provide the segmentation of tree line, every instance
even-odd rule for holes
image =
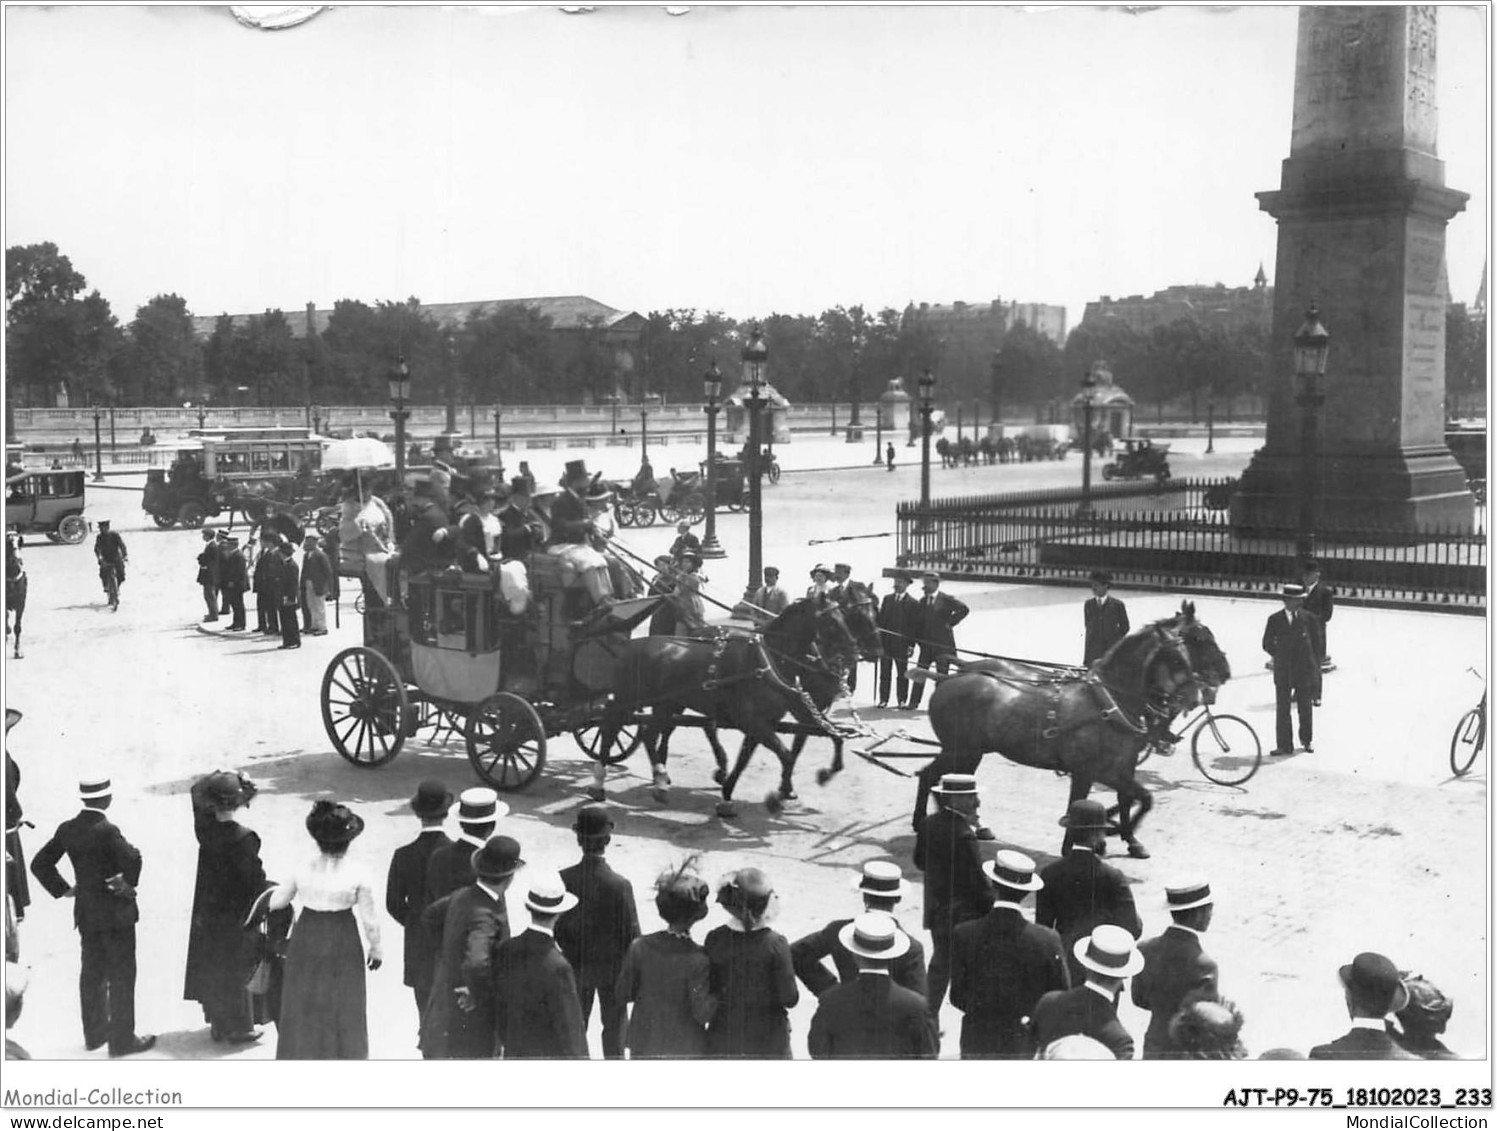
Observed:
[[[460,326],[444,327],[414,297],[401,301],[338,300],[321,332],[297,339],[284,312],[275,308],[239,322],[220,314],[206,339],[199,339],[186,299],[174,294],[156,295],[122,326],[106,300],[53,244],[43,243],[6,249],[7,367],[12,404],[47,405],[64,388],[72,405],[383,403],[396,357],[406,359],[417,403],[572,403],[658,395],[675,404],[701,399],[703,375],[715,363],[729,391],[741,378],[739,356],[751,324],[719,312],[682,308],[650,312],[627,362],[608,328],[595,321],[561,332],[537,308],[516,304],[469,312]],[[913,396],[919,373],[933,371],[938,402],[978,402],[1012,417],[1049,402],[1068,403],[1094,360],[1106,360],[1117,383],[1139,402],[1188,402],[1198,411],[1204,398],[1264,395],[1268,387],[1268,326],[1211,327],[1185,319],[1144,332],[1115,322],[1077,325],[1062,346],[1022,321],[1010,326],[990,353],[978,356],[943,340],[929,324],[889,307],[873,313],[856,304],[811,315],[773,314],[759,323],[769,352],[765,377],[793,403],[848,401],[869,405],[897,378]],[[1485,387],[1486,324],[1455,304],[1447,313],[1447,392],[1454,406]]]

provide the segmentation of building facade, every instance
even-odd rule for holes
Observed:
[[[1272,319],[1273,290],[1261,264],[1251,286],[1229,288],[1220,282],[1212,286],[1190,285],[1172,286],[1148,296],[1133,295],[1115,299],[1108,295],[1087,304],[1080,326],[1084,326],[1108,319],[1117,319],[1143,334],[1185,318],[1218,329],[1251,326],[1269,327]]]

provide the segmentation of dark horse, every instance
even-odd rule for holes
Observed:
[[[858,647],[838,604],[801,598],[757,632],[720,630],[706,637],[651,636],[629,640],[616,658],[612,683],[613,699],[601,725],[600,747],[607,750],[636,711],[649,706],[656,721],[646,737],[658,797],[670,783],[665,768],[667,738],[682,710],[703,715],[718,764],[722,795],[718,814],[733,817],[732,792],[754,749],[761,744],[770,748],[781,762],[780,800],[795,797],[792,781],[794,759],[775,732],[778,721],[788,712],[804,725],[833,733],[833,728],[795,680],[812,670],[840,671],[856,657]],[[726,771],[726,757],[713,731],[717,727],[739,730],[746,737],[731,771]]]
[[[16,659],[22,658],[21,643],[23,617],[27,601],[28,580],[20,552],[22,542],[21,535],[15,531],[8,531],[6,535],[5,580],[6,636],[14,635],[14,655]],[[14,614],[14,629],[10,626]]]
[[[1135,836],[1136,827],[1152,806],[1152,797],[1135,779],[1137,760],[1157,722],[1168,719],[1175,711],[1214,700],[1215,688],[1230,678],[1230,667],[1209,628],[1195,619],[1194,604],[1184,601],[1179,615],[1153,623],[1121,640],[1088,670],[1005,660],[982,660],[942,679],[932,695],[928,713],[942,752],[920,774],[915,816],[917,832],[926,809],[928,791],[944,773],[974,773],[984,753],[994,751],[1015,762],[1071,775],[1070,801],[1087,797],[1094,782],[1117,791],[1119,831],[1134,857],[1149,855]]]

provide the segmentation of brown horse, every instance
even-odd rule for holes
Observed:
[[[1180,614],[1154,623],[1120,641],[1089,670],[987,659],[941,679],[930,700],[930,720],[943,752],[921,771],[914,819],[917,831],[925,814],[929,789],[945,773],[974,773],[985,752],[996,752],[1015,762],[1071,775],[1070,801],[1086,797],[1095,782],[1117,791],[1119,832],[1135,857],[1149,855],[1134,835],[1137,826],[1152,806],[1152,798],[1135,777],[1138,756],[1149,740],[1155,723],[1178,710],[1213,700],[1216,687],[1230,678],[1230,667],[1208,627],[1196,620],[1194,604],[1184,601]]]
[[[650,636],[629,640],[616,658],[612,682],[613,698],[601,724],[600,748],[611,749],[619,730],[642,708],[650,707],[654,720],[645,735],[658,798],[670,783],[665,767],[670,733],[680,712],[691,711],[703,716],[717,763],[722,795],[717,811],[724,816],[737,815],[731,795],[755,747],[765,745],[775,753],[781,764],[780,800],[795,798],[792,778],[794,759],[776,733],[777,723],[787,712],[804,725],[833,730],[809,696],[796,686],[797,675],[815,668],[832,670],[852,662],[858,647],[838,604],[800,599],[764,626],[760,632],[718,631],[707,637]],[[745,736],[733,769],[726,771],[726,755],[718,741],[715,728],[737,729]]]

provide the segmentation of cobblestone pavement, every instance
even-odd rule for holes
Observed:
[[[1427,975],[1457,1001],[1448,1043],[1467,1056],[1484,1056],[1490,992],[1485,980],[1490,881],[1486,755],[1465,779],[1451,779],[1446,750],[1457,717],[1480,696],[1487,637],[1480,619],[1346,608],[1335,615],[1329,639],[1340,668],[1327,678],[1314,753],[1271,760],[1240,790],[1206,783],[1183,750],[1141,769],[1158,802],[1141,832],[1153,859],[1117,861],[1132,880],[1148,934],[1164,928],[1163,883],[1186,869],[1206,872],[1219,900],[1207,947],[1220,963],[1223,989],[1246,1012],[1248,1048],[1309,1047],[1346,1029],[1335,967],[1362,949],[1380,950]],[[204,632],[194,584],[197,533],[144,529],[135,494],[95,491],[89,515],[117,519],[131,547],[131,570],[118,614],[104,608],[88,547],[30,547],[26,659],[6,662],[6,701],[27,714],[8,743],[22,770],[30,853],[74,810],[78,774],[101,766],[116,780],[115,820],[144,853],[137,1003],[141,1029],[163,1035],[151,1057],[269,1059],[275,1039],[235,1050],[211,1043],[196,1006],[180,999],[195,856],[186,788],[196,775],[222,765],[246,769],[264,788],[246,820],[262,834],[268,873],[280,877],[312,848],[301,823],[314,797],[347,799],[369,822],[353,853],[373,871],[380,893],[390,852],[416,831],[404,803],[422,778],[440,775],[455,789],[474,782],[459,740],[445,750],[413,746],[378,771],[353,768],[332,752],[320,720],[320,676],[334,653],[361,640],[356,616],[345,599],[341,627],[286,654],[272,640]],[[912,784],[848,754],[847,770],[823,788],[814,782],[830,746],[812,741],[796,775],[801,798],[777,817],[757,803],[776,782],[774,760],[761,752],[738,788],[745,812],[733,823],[718,819],[705,744],[684,732],[677,740],[670,805],[655,803],[642,759],[611,770],[607,790],[619,816],[612,863],[635,881],[646,931],[657,926],[647,889],[656,870],[687,852],[702,852],[711,876],[750,861],[768,870],[783,896],[778,929],[792,938],[856,907],[851,874],[865,858],[889,856],[910,867]],[[918,465],[879,469],[787,476],[766,494],[766,562],[781,565],[793,591],[816,559],[847,560],[866,579],[891,562],[889,537],[811,545],[810,540],[887,532],[894,499],[914,489]],[[34,977],[16,1036],[38,1058],[86,1059],[76,1016],[77,945],[69,907],[37,890],[21,938]],[[975,610],[957,634],[968,649],[1071,662],[1081,655],[1081,590],[948,585]],[[569,828],[591,765],[563,735],[551,741],[546,774],[527,792],[507,796],[513,812],[503,825],[536,864],[566,866],[578,853]],[[1059,847],[1066,782],[989,756],[980,771],[986,818],[1000,840],[1046,862]],[[1250,720],[1266,747],[1272,746],[1272,688],[1258,640],[1274,601],[1200,599],[1197,607],[1235,666],[1217,707]],[[415,1014],[400,974],[395,924],[383,919],[388,961],[369,978],[372,1056],[415,1057]],[[708,592],[731,602],[746,576],[746,519],[721,515],[717,529],[729,558],[707,563]],[[872,708],[870,668],[852,705],[871,730],[929,735],[925,717]],[[1123,592],[1135,626],[1175,611],[1176,599]],[[982,471],[948,473],[943,492],[999,489]],[[671,529],[629,532],[630,543],[648,558],[669,544]],[[815,1003],[805,1000],[792,1012],[793,1046],[801,1056]],[[946,1007],[944,1053],[954,1055],[961,1016]],[[919,885],[900,915],[912,929],[920,923]],[[1145,1018],[1125,1004],[1123,1023],[1141,1035]],[[1076,465],[1034,474],[1079,475]]]

